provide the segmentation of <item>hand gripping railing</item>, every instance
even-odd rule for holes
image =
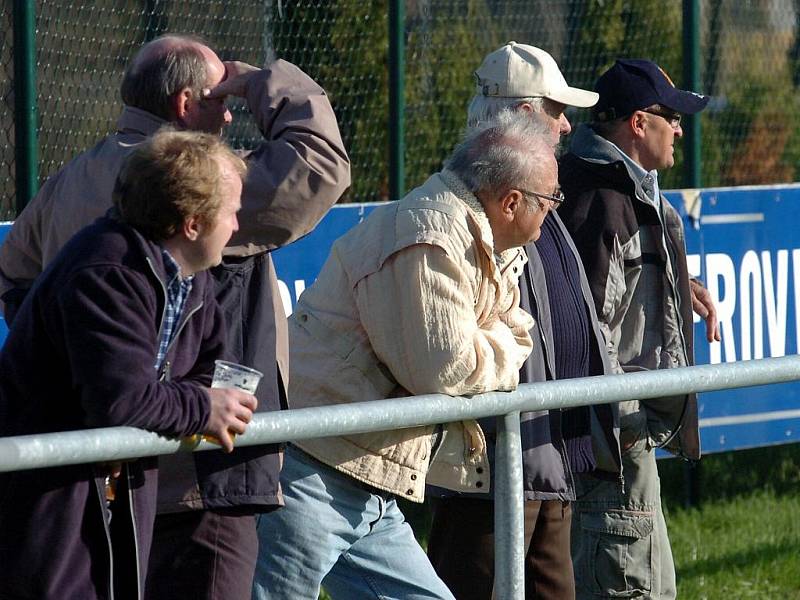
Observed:
[[[519,412],[569,407],[786,382],[800,379],[800,356],[793,356],[731,363],[521,385],[516,391],[487,393],[467,398],[452,397],[438,394],[257,414],[244,434],[236,438],[237,446],[252,445],[417,426],[499,415],[494,487],[495,491],[495,565],[497,597],[507,600],[524,598],[523,490]],[[219,449],[209,442],[190,443],[167,438],[131,427],[115,427],[48,434],[0,438],[0,472],[74,464],[127,459],[186,451]]]

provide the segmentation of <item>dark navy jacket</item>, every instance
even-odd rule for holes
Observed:
[[[159,374],[154,368],[165,301],[163,261],[160,248],[129,227],[105,217],[75,235],[36,282],[16,316],[0,356],[0,435],[7,436],[126,425],[174,436],[192,435],[204,429],[210,414],[209,396],[199,387],[210,385],[214,360],[223,356],[223,317],[214,298],[214,282],[207,273],[198,273]],[[126,463],[118,487],[110,526],[106,517],[104,471],[100,465],[81,465],[0,474],[0,598],[138,598],[144,581],[156,508],[157,459],[147,458]],[[112,565],[120,593],[114,594],[111,582]]]
[[[562,410],[521,413],[521,431],[523,450],[524,493],[527,500],[574,500],[573,478],[561,424]],[[520,280],[521,306],[533,315],[536,324],[531,334],[534,340],[533,350],[520,371],[520,384],[539,382],[555,379],[556,367],[554,360],[553,337],[553,326],[550,315],[550,304],[543,266],[534,242],[525,247],[529,259],[525,272]],[[621,468],[619,437],[618,409],[616,403],[591,406],[589,413],[592,448],[597,469],[594,473],[606,472],[608,477],[618,478]],[[551,212],[547,218],[555,222],[565,244],[571,251],[580,274],[581,291],[589,322],[590,376],[609,374],[611,370],[605,349],[605,342],[598,324],[592,295],[577,249],[557,213]]]

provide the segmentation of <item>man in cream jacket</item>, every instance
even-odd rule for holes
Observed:
[[[401,200],[375,209],[366,220],[336,242],[315,284],[304,292],[290,320],[290,396],[295,407],[309,407],[433,393],[458,396],[516,388],[520,367],[531,351],[531,316],[519,307],[518,279],[526,260],[520,246],[537,239],[557,183],[557,168],[548,130],[536,121],[508,114],[470,132],[439,171]],[[259,517],[259,550],[253,598],[316,599],[322,584],[334,599],[360,597],[411,599],[454,598],[434,571],[396,504],[397,496],[421,503],[426,482],[460,491],[488,490],[490,476],[484,435],[476,421],[301,441],[288,448],[281,479],[286,507]]]

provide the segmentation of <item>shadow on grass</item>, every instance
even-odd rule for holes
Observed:
[[[696,560],[686,566],[677,568],[677,576],[679,580],[714,575],[721,572],[728,573],[734,568],[746,568],[758,563],[769,563],[777,559],[800,555],[800,542],[791,541],[779,544],[767,543],[753,546],[744,551]]]
[[[700,501],[727,499],[743,494],[749,494],[755,489],[772,490],[776,495],[795,494],[800,493],[800,444],[790,444],[778,446],[774,446],[715,454],[704,456],[698,464],[699,496]],[[666,505],[673,507],[682,506],[686,497],[686,462],[678,459],[659,460],[659,471],[662,482],[662,499]]]

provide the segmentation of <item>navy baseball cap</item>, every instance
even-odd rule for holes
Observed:
[[[657,104],[681,114],[693,114],[702,110],[708,103],[709,97],[694,92],[677,89],[667,74],[654,62],[641,59],[618,59],[613,66],[600,76],[595,85],[595,90],[600,95],[593,112],[597,121],[610,121],[626,117],[636,111]]]

